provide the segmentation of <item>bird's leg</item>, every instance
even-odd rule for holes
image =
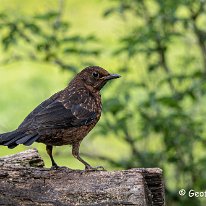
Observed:
[[[56,163],[53,158],[52,152],[53,148],[54,147],[50,145],[46,145],[46,150],[50,158],[52,163],[52,167],[50,167],[56,169],[60,167],[56,164]]]
[[[93,167],[80,157],[79,152],[80,143],[75,143],[77,144],[73,144],[72,147],[72,155],[85,165],[85,170],[105,170],[102,166],[94,167]]]

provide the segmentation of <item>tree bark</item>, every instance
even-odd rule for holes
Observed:
[[[90,171],[72,170],[67,168],[55,170],[53,169],[43,168],[44,164],[36,149],[31,149],[14,155],[13,155],[0,158],[0,205],[12,206],[25,205],[23,206],[31,205],[56,206],[79,205],[83,206],[112,205],[131,205],[146,206],[148,205],[161,206],[165,205],[164,196],[164,186],[162,176],[162,170],[157,168],[145,169],[134,169],[119,171]]]

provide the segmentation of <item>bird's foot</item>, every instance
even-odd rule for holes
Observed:
[[[84,172],[85,171],[106,171],[103,166],[91,167],[93,166],[87,165],[86,164]]]
[[[69,169],[71,169],[65,166],[63,166],[53,165],[51,168],[51,170],[58,170]]]

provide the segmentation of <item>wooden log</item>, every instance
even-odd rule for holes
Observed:
[[[157,168],[145,169],[134,169],[119,171],[91,171],[87,172],[79,170],[71,170],[67,168],[55,170],[53,169],[43,168],[44,164],[36,149],[31,149],[14,155],[13,155],[0,158],[0,205],[13,206],[23,205],[25,206],[36,205],[49,206],[53,205],[62,206],[70,205],[93,206],[120,205],[157,206],[161,206],[165,205],[164,194],[164,186],[162,176],[162,170]]]

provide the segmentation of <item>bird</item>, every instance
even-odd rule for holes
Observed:
[[[81,157],[79,152],[80,144],[84,138],[94,127],[100,118],[102,110],[102,104],[100,91],[108,81],[121,77],[119,74],[111,74],[106,70],[98,66],[88,66],[78,73],[69,83],[66,88],[56,93],[44,101],[33,110],[23,121],[16,130],[6,133],[0,134],[0,144],[12,149],[21,144],[28,146],[35,142],[46,144],[46,150],[51,160],[52,168],[56,169],[60,168],[54,160],[52,152],[54,146],[71,145],[72,147],[72,155],[82,163],[84,164],[86,170],[96,170],[104,167],[93,167]]]

